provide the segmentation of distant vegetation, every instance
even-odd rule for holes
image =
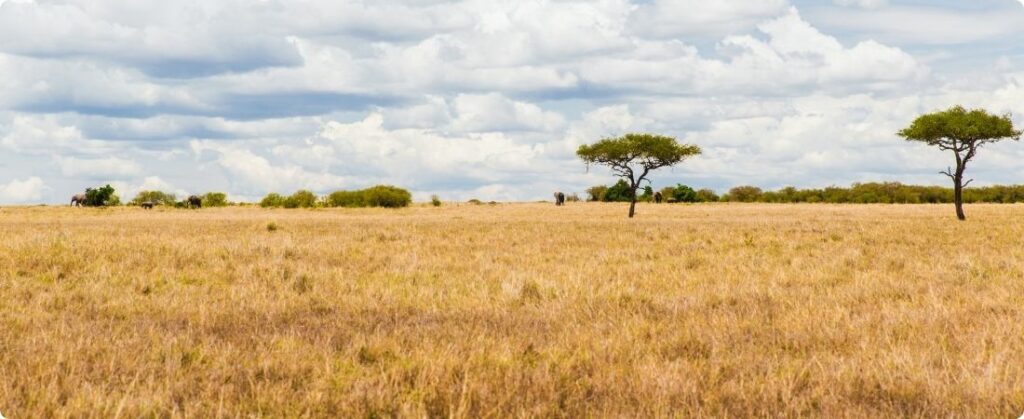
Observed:
[[[138,206],[148,202],[158,205],[183,208],[187,205],[184,200],[178,200],[176,195],[168,192],[151,190],[145,190],[139,192],[127,205]],[[227,195],[222,192],[209,192],[200,196],[203,207],[224,207],[233,204],[227,200]]]
[[[120,205],[120,198],[115,194],[115,190],[110,184],[97,188],[87,188],[85,192],[85,198],[83,205],[92,207],[113,206]]]
[[[864,204],[881,203],[904,204],[929,203],[955,203],[954,189],[946,187],[905,185],[897,182],[873,182],[871,183],[856,183],[849,187],[829,187],[818,189],[800,189],[793,187],[787,187],[772,191],[765,191],[755,186],[737,186],[720,196],[710,189],[695,190],[689,186],[681,184],[673,187],[665,187],[660,190],[667,202],[674,203],[730,202],[769,203],[839,203]],[[963,202],[968,203],[1024,203],[1024,185],[1014,185],[1006,186],[998,185],[994,186],[967,188],[963,189]],[[598,185],[587,189],[588,201],[613,202],[629,202],[628,187],[622,180],[615,185],[610,186]],[[638,197],[639,201],[646,201],[645,194]]]
[[[320,198],[311,191],[301,190],[287,197],[274,193],[269,194],[261,200],[260,206],[266,208],[303,208],[326,207],[375,207],[396,208],[405,207],[411,204],[412,196],[410,192],[404,189],[388,185],[379,185],[367,189],[350,191],[340,190]],[[440,204],[439,198],[436,204]]]

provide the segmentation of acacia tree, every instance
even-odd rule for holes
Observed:
[[[634,218],[637,199],[637,191],[652,171],[663,167],[676,165],[688,157],[701,154],[701,150],[698,146],[678,143],[675,138],[653,134],[631,133],[618,138],[607,138],[590,145],[581,145],[576,153],[587,165],[596,164],[610,167],[613,173],[627,181],[629,185],[630,197],[629,217]]]
[[[962,189],[969,185],[974,179],[964,181],[964,175],[967,165],[976,155],[979,148],[983,145],[1007,139],[1019,140],[1023,132],[1015,129],[1009,115],[992,115],[982,109],[967,110],[961,106],[955,106],[947,110],[919,116],[910,126],[898,132],[899,136],[909,141],[923,142],[940,149],[954,152],[956,168],[949,168],[941,173],[951,178],[954,185],[954,202],[958,219],[962,221],[966,219],[963,209]]]

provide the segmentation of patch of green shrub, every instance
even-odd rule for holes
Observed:
[[[151,202],[158,205],[174,206],[176,202],[176,198],[175,194],[161,191],[141,191],[130,201],[130,205],[140,205],[146,202]]]
[[[201,196],[202,204],[203,207],[224,207],[230,204],[227,199],[227,194],[220,192],[209,192]]]
[[[277,193],[270,193],[263,198],[260,202],[260,206],[264,208],[279,208],[284,206],[285,202],[285,197]]]
[[[317,195],[310,191],[306,190],[299,190],[284,200],[284,208],[312,208],[316,206],[318,198]]]

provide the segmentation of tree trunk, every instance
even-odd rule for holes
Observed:
[[[965,214],[963,208],[963,204],[962,191],[963,187],[962,176],[962,169],[958,169],[957,173],[954,178],[954,201],[956,210],[957,218],[961,221],[966,220]]]
[[[635,191],[632,195],[630,203],[629,214],[629,218],[633,218],[635,213],[635,206],[637,201]]]

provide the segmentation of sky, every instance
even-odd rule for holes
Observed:
[[[703,147],[703,155],[652,175],[656,188],[679,183],[722,191],[736,185],[818,187],[875,181],[946,185],[948,179],[937,173],[953,163],[951,155],[900,139],[894,134],[921,114],[959,105],[1010,114],[1017,125],[1024,125],[1024,0],[516,0],[363,0],[0,0],[0,204],[64,203],[87,187],[111,183],[126,200],[141,190],[161,190],[184,195],[222,190],[233,200],[254,201],[268,193],[308,189],[320,193],[389,183],[410,189],[420,201],[435,193],[445,200],[529,200],[549,198],[555,190],[581,193],[589,186],[615,182],[607,169],[586,166],[573,154],[579,145],[632,132],[660,133]],[[1024,144],[1012,141],[986,147],[967,170],[975,185],[1024,183]]]

